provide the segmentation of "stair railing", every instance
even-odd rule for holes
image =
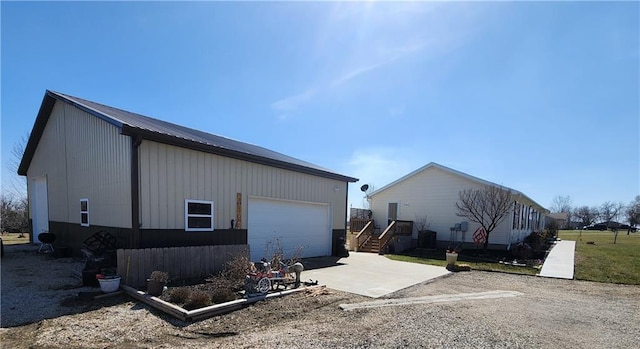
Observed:
[[[367,242],[371,237],[374,231],[374,221],[370,220],[360,231],[357,235],[356,238],[356,246],[355,251],[357,251],[361,249]]]
[[[396,221],[392,221],[391,223],[378,238],[379,242],[379,247],[380,251],[384,251],[384,249],[395,233]]]

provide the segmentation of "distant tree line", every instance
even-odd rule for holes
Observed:
[[[599,206],[581,206],[573,207],[571,198],[568,196],[556,196],[553,200],[550,208],[553,213],[566,213],[568,219],[567,226],[562,228],[571,228],[571,222],[579,223],[580,227],[589,226],[599,222],[606,224],[607,228],[618,228],[617,223],[625,223],[629,226],[628,230],[635,227],[640,224],[640,195],[637,195],[633,201],[626,205],[621,202],[617,202],[607,201]]]
[[[5,160],[8,170],[15,175],[10,178],[8,185],[3,186],[0,198],[0,232],[14,232],[25,233],[29,232],[29,220],[26,178],[17,175],[19,165],[21,161],[30,135],[26,133],[14,144],[11,150],[11,156]]]
[[[28,205],[26,197],[15,198],[11,196],[3,194],[0,198],[0,227],[2,232],[17,232],[22,233],[29,232],[28,209]]]

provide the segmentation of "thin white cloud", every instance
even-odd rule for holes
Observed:
[[[359,76],[360,75],[377,68],[388,63],[389,62],[381,62],[374,64],[355,68],[342,76],[333,81],[331,85],[333,87],[339,86]]]
[[[336,87],[344,84],[361,75],[371,71],[393,63],[394,62],[425,47],[425,43],[418,40],[417,42],[408,44],[404,46],[394,47],[380,47],[376,50],[382,53],[378,61],[370,64],[364,62],[353,68],[345,74],[336,79],[332,82],[331,87]]]
[[[274,110],[284,112],[292,111],[298,108],[299,105],[311,99],[315,94],[314,90],[309,89],[301,93],[284,98],[275,102],[270,105]]]
[[[458,45],[461,38],[456,32],[464,31],[464,27],[460,23],[452,29],[450,22],[441,16],[436,5],[411,3],[394,4],[371,3],[336,3],[328,14],[324,23],[316,35],[316,51],[310,58],[320,63],[314,71],[316,76],[304,91],[290,95],[272,103],[270,108],[278,114],[280,119],[286,119],[316,98],[323,98],[330,94],[333,90],[355,82],[361,77],[396,63],[400,60],[413,54],[427,52],[424,57],[441,54],[447,51],[449,47]]]
[[[289,113],[295,111],[303,105],[313,99],[316,95],[324,93],[331,89],[347,83],[361,75],[392,63],[405,56],[413,53],[421,49],[426,45],[422,42],[418,42],[403,46],[394,48],[379,48],[378,51],[383,51],[382,57],[376,62],[369,64],[364,64],[351,69],[347,73],[342,75],[327,85],[317,85],[309,88],[303,92],[283,98],[271,104],[271,108],[275,111],[279,113],[279,119],[283,120],[287,118]]]

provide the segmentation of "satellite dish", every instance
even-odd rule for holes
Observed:
[[[362,185],[360,189],[361,191],[365,192],[369,189],[369,185],[367,184],[363,184],[365,185]]]

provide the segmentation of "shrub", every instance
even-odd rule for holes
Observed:
[[[533,251],[531,247],[528,243],[524,242],[526,243],[519,243],[516,247],[511,250],[512,252],[512,256],[518,259],[528,259],[532,257],[533,255]]]
[[[177,287],[179,288],[174,288],[170,291],[169,296],[169,301],[173,303],[180,304],[184,303],[189,297],[191,293],[191,292],[188,288],[184,287]]]
[[[253,265],[248,256],[243,254],[239,254],[234,256],[231,260],[227,262],[227,265],[225,270],[222,274],[223,277],[229,281],[228,286],[231,290],[239,290],[244,287],[244,283],[246,276],[252,271]],[[213,281],[220,283],[220,280],[214,280],[220,277],[214,277],[206,280],[210,282]]]
[[[533,232],[528,236],[524,240],[524,242],[531,246],[532,249],[537,250],[541,250],[545,249],[549,238],[552,237],[552,232],[547,230],[542,232]]]
[[[210,291],[211,295],[211,299],[213,303],[221,303],[233,300],[235,300],[235,294],[232,287],[235,282],[234,280],[231,280],[223,276],[218,276],[207,279],[208,284],[207,287]]]
[[[211,301],[214,303],[222,303],[232,301],[236,299],[236,295],[235,294],[231,289],[227,288],[219,288],[212,291]]]
[[[162,271],[153,271],[150,276],[150,280],[159,282],[164,283],[168,282],[169,276],[170,275],[166,272]]]
[[[211,299],[210,294],[206,292],[201,290],[195,290],[190,294],[185,303],[183,307],[188,310],[196,309],[204,307],[211,305]]]

